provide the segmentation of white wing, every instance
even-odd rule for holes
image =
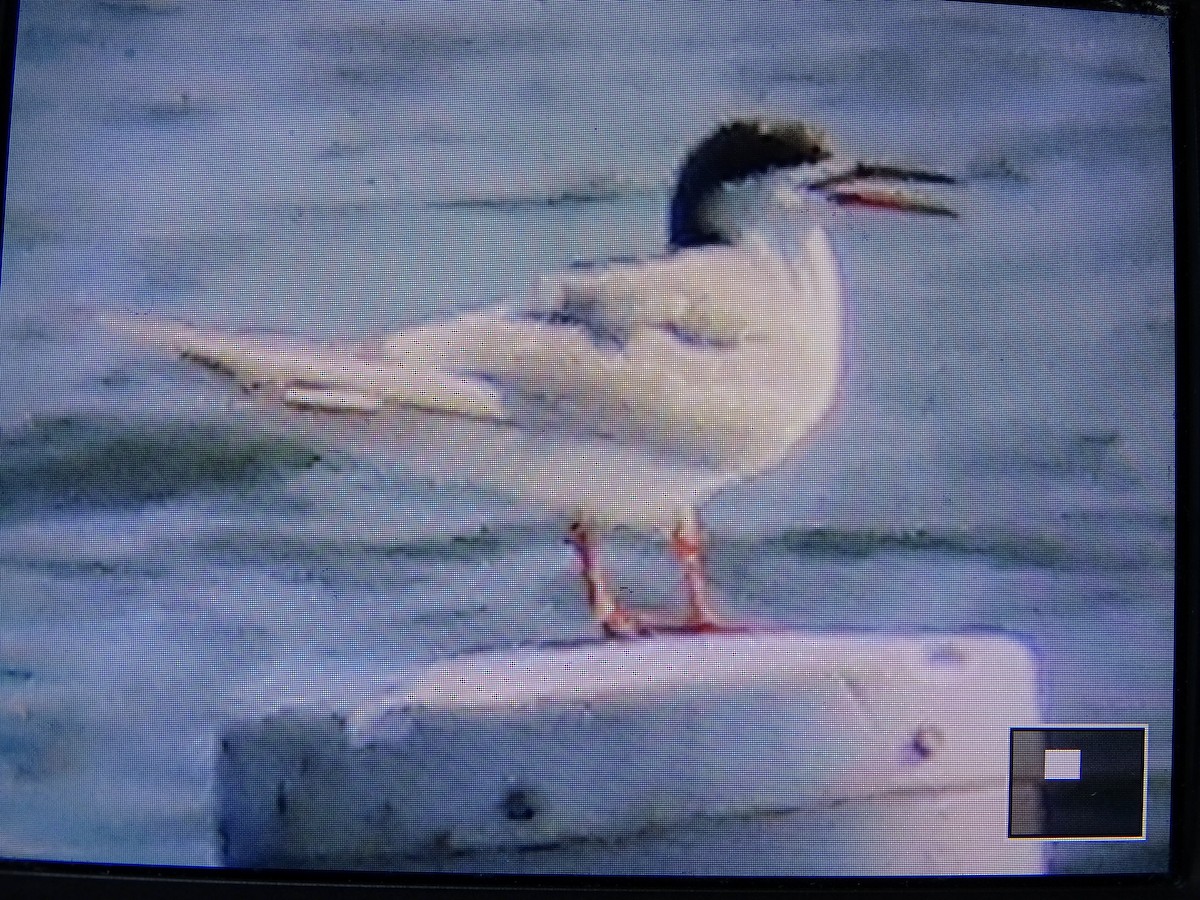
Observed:
[[[615,447],[655,448],[673,457],[725,468],[758,463],[775,456],[816,422],[832,399],[838,368],[839,296],[833,261],[823,234],[815,230],[807,249],[807,266],[792,267],[777,256],[750,248],[705,248],[661,258],[568,273],[554,281],[530,307],[516,312],[492,310],[403,331],[378,342],[338,346],[273,337],[237,335],[142,319],[109,320],[127,333],[226,375],[247,390],[284,407],[412,423],[412,411],[490,421],[535,434],[600,438]]]
[[[760,294],[753,289],[775,275],[781,261],[774,254],[730,247],[711,247],[658,257],[582,267],[543,280],[532,308],[561,321],[588,327],[597,337],[621,341],[639,327],[667,328],[685,340],[701,344],[728,345],[760,336],[764,320]]]
[[[341,346],[291,340],[283,337],[242,335],[144,318],[105,315],[104,324],[146,345],[162,348],[226,376],[249,392],[262,394],[288,406],[339,413],[371,413],[391,404],[481,418],[503,417],[504,411],[498,392],[479,381],[429,367],[397,367],[391,359],[367,347],[357,345]]]

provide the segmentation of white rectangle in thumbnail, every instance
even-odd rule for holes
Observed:
[[[1080,779],[1081,765],[1081,749],[1046,749],[1044,755],[1044,780],[1065,780],[1076,781]]]

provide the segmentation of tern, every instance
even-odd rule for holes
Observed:
[[[718,614],[704,571],[705,536],[697,508],[720,488],[779,465],[825,417],[835,402],[842,371],[843,295],[837,263],[819,213],[822,204],[865,206],[916,214],[954,216],[954,210],[908,189],[910,183],[954,184],[951,176],[912,168],[837,160],[824,130],[796,120],[734,119],[716,127],[686,155],[675,178],[665,251],[652,256],[582,263],[541,281],[529,300],[411,328],[372,341],[335,343],[220,331],[135,316],[109,319],[128,335],[227,377],[294,428],[336,445],[398,461],[416,472],[491,487],[562,513],[591,611],[608,637],[630,638],[668,632],[742,630]],[[687,606],[681,617],[639,611],[623,602],[600,564],[598,532],[619,526],[661,529],[681,570]]]

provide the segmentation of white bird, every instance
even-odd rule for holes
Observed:
[[[794,121],[735,120],[717,128],[689,153],[679,171],[670,209],[668,250],[659,256],[579,266],[543,282],[533,299],[519,309],[500,308],[410,329],[370,342],[342,345],[226,333],[140,318],[109,319],[124,332],[224,375],[285,417],[287,428],[305,427],[334,444],[394,459],[420,473],[493,487],[565,514],[591,609],[608,636],[636,636],[664,630],[714,630],[733,627],[717,617],[706,585],[698,505],[723,486],[777,465],[823,419],[835,398],[841,369],[842,296],[836,259],[813,211],[821,200],[953,216],[949,208],[879,183],[896,181],[953,182],[946,175],[887,166],[836,166],[823,131]],[[595,533],[598,526],[664,527],[684,577],[687,605],[685,617],[669,619],[634,610],[621,602],[599,565]]]

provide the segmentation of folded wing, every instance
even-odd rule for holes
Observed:
[[[335,413],[373,413],[389,405],[405,405],[424,410],[482,418],[503,418],[504,408],[497,391],[481,381],[433,368],[395,365],[393,359],[360,345],[345,346],[292,340],[284,337],[243,335],[141,317],[106,317],[104,323],[145,345],[167,350],[233,380],[242,389],[292,407]]]
[[[792,327],[775,319],[796,306],[794,273],[775,256],[749,249],[709,248],[662,257],[574,270],[544,284],[532,304],[517,310],[488,310],[398,332],[379,341],[337,345],[270,336],[241,335],[134,317],[109,321],[142,343],[160,347],[226,376],[247,391],[274,404],[321,414],[351,414],[387,422],[417,413],[494,422],[533,434],[554,433],[557,439],[601,439],[615,446],[657,448],[671,455],[721,466],[773,454],[825,406],[829,375],[807,390],[784,365]],[[808,401],[811,411],[795,406]]]
[[[755,287],[776,274],[778,256],[729,247],[712,247],[697,251],[683,251],[657,257],[582,266],[543,280],[530,308],[560,322],[582,326],[596,335],[620,343],[639,329],[659,327],[696,344],[727,346],[752,336],[760,320]]]

